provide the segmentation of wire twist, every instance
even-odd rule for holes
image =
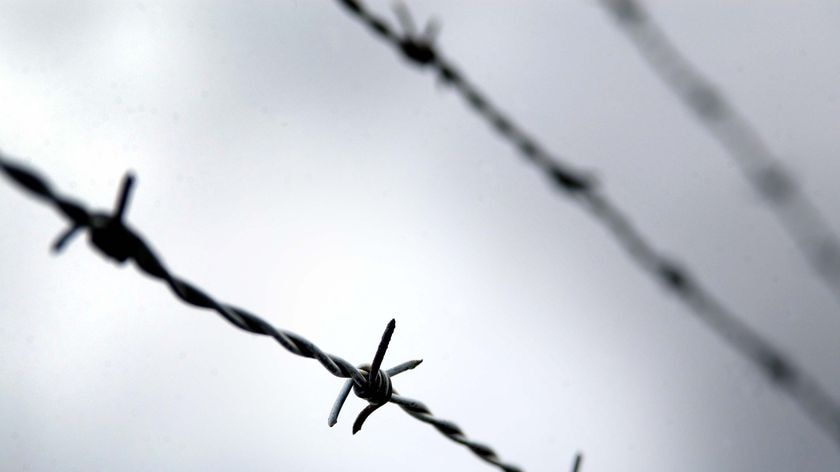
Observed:
[[[689,63],[650,16],[642,4],[635,0],[600,0],[660,79],[668,86],[697,117],[714,138],[718,140],[738,166],[742,174],[775,215],[813,271],[834,297],[836,302],[840,303],[840,239],[817,207],[805,194],[792,174],[787,171],[755,129],[733,106],[716,87]]]
[[[261,318],[243,309],[217,301],[193,284],[171,273],[147,243],[124,220],[135,177],[129,174],[123,180],[114,213],[91,212],[83,205],[54,191],[46,180],[32,170],[13,162],[0,151],[0,170],[15,183],[35,197],[53,206],[69,220],[70,227],[58,237],[52,247],[54,252],[60,252],[79,230],[87,230],[93,246],[108,257],[120,263],[133,259],[141,271],[154,278],[164,281],[180,300],[195,307],[211,309],[236,327],[252,333],[271,337],[292,354],[317,360],[331,375],[348,379],[333,407],[328,420],[329,427],[336,424],[341,407],[352,389],[357,396],[370,403],[358,416],[353,426],[353,434],[358,432],[367,418],[377,409],[387,403],[394,403],[411,416],[433,426],[447,437],[469,448],[482,459],[508,472],[519,472],[520,468],[500,461],[491,447],[469,440],[459,427],[452,422],[434,417],[421,402],[396,395],[391,382],[392,377],[418,366],[423,360],[408,361],[386,370],[379,369],[395,328],[395,319],[388,323],[372,363],[357,368],[339,356],[326,353],[310,341],[297,334],[276,328]]]
[[[460,72],[450,61],[446,60],[429,35],[416,36],[405,5],[397,4],[397,14],[406,31],[400,34],[358,0],[335,0],[362,22],[378,37],[392,46],[405,58],[417,66],[434,70],[442,82],[458,93],[475,113],[491,125],[503,139],[512,143],[523,157],[542,171],[551,184],[578,203],[606,228],[637,265],[679,300],[710,329],[755,366],[771,384],[787,395],[799,408],[828,434],[836,446],[840,448],[840,406],[815,379],[797,365],[779,349],[744,322],[700,282],[686,267],[659,251],[635,226],[629,216],[612,201],[592,176],[567,164],[548,152],[522,127],[510,118]],[[427,31],[436,30],[430,26]]]

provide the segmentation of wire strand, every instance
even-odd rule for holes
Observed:
[[[444,57],[435,44],[433,37],[415,35],[412,28],[400,33],[358,0],[335,0],[349,13],[368,27],[374,35],[391,46],[407,60],[417,66],[434,70],[442,82],[460,95],[471,110],[493,127],[502,138],[512,144],[526,160],[539,169],[555,187],[579,204],[604,226],[638,266],[679,300],[710,329],[762,372],[769,383],[784,393],[840,447],[840,406],[815,379],[797,365],[785,354],[748,325],[696,279],[688,269],[662,253],[640,232],[620,207],[609,198],[598,183],[587,174],[551,154],[524,129],[498,107],[452,63]],[[399,4],[399,15],[403,18],[409,15],[404,5]]]
[[[791,173],[786,170],[754,127],[737,111],[729,100],[684,57],[650,16],[641,2],[634,0],[600,0],[605,10],[609,12],[651,68],[658,76],[719,142],[738,166],[743,176],[773,212],[815,274],[832,294],[836,302],[840,304],[840,239],[812,201],[808,198]]]
[[[276,328],[258,316],[240,308],[220,302],[191,283],[170,272],[162,261],[140,235],[123,221],[134,179],[130,174],[124,179],[114,214],[91,212],[83,205],[56,192],[46,180],[34,171],[12,161],[0,151],[0,168],[10,180],[24,189],[31,195],[51,205],[70,221],[70,230],[62,234],[52,249],[64,247],[70,235],[84,228],[88,231],[93,246],[105,255],[121,263],[132,260],[142,272],[167,284],[177,297],[186,304],[199,308],[211,309],[236,327],[254,334],[269,336],[292,354],[317,360],[328,372],[337,377],[348,379],[347,383],[359,397],[368,401],[369,405],[358,417],[353,429],[354,435],[370,414],[385,403],[394,403],[411,416],[432,426],[448,438],[467,447],[481,459],[507,472],[521,472],[521,468],[500,460],[492,448],[472,440],[453,422],[435,417],[422,402],[397,395],[391,386],[391,377],[416,367],[422,361],[408,361],[386,370],[379,369],[395,327],[395,321],[391,320],[382,338],[372,366],[355,367],[341,357],[326,353],[310,341],[297,334]],[[334,425],[349,388],[345,387],[329,416],[329,426]]]

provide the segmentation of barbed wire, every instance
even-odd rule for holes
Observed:
[[[600,0],[657,75],[695,115],[710,133],[718,140],[738,166],[742,174],[771,209],[800,252],[808,262],[812,270],[823,282],[833,295],[836,302],[840,302],[840,241],[828,222],[799,186],[794,177],[782,164],[756,130],[733,106],[716,86],[703,76],[679,51],[651,17],[641,2],[634,0]]]
[[[80,203],[57,193],[48,182],[34,171],[14,162],[0,151],[0,170],[15,183],[34,196],[50,204],[70,221],[70,227],[58,237],[52,247],[55,252],[60,252],[79,231],[87,230],[93,246],[106,256],[120,263],[133,260],[141,271],[154,278],[165,282],[181,301],[197,308],[211,309],[236,327],[254,334],[269,336],[292,354],[317,360],[330,374],[347,380],[329,414],[328,426],[334,426],[350,390],[369,403],[359,414],[353,425],[353,435],[358,432],[367,418],[377,409],[387,403],[395,404],[412,417],[432,426],[447,438],[468,448],[478,457],[506,472],[522,472],[521,468],[501,460],[492,448],[468,438],[457,424],[434,416],[428,407],[422,402],[399,395],[392,386],[391,377],[415,368],[422,360],[407,361],[389,369],[380,368],[395,327],[395,320],[389,321],[372,363],[355,367],[341,357],[326,353],[310,341],[297,334],[276,328],[261,318],[243,309],[218,301],[193,284],[171,272],[141,236],[124,221],[134,179],[130,173],[124,178],[114,213],[92,212]]]
[[[555,187],[577,202],[605,227],[632,258],[635,263],[686,305],[689,310],[716,334],[759,369],[770,383],[786,394],[797,406],[829,435],[836,446],[840,447],[840,406],[814,378],[796,364],[778,348],[745,323],[694,277],[689,270],[654,247],[633,224],[631,220],[603,191],[600,185],[588,174],[573,167],[550,153],[498,107],[453,64],[443,56],[435,44],[435,36],[439,28],[436,22],[430,22],[422,34],[418,34],[408,11],[403,4],[397,4],[396,14],[404,32],[399,32],[358,0],[335,0],[380,39],[394,47],[398,53],[415,65],[435,71],[442,82],[458,93],[475,113],[491,125],[501,137],[513,144],[524,158],[544,173]]]

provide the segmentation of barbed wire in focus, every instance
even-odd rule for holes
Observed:
[[[396,404],[409,415],[432,426],[446,437],[470,449],[476,456],[506,472],[522,472],[520,468],[501,460],[492,448],[468,438],[457,424],[434,416],[427,406],[421,402],[399,395],[392,386],[391,377],[415,368],[422,360],[408,361],[389,369],[380,368],[395,327],[395,320],[389,321],[372,363],[356,367],[337,355],[327,354],[310,341],[297,334],[276,328],[261,318],[243,309],[216,300],[196,286],[171,272],[141,236],[124,221],[134,179],[130,173],[124,178],[114,213],[91,212],[83,204],[57,193],[48,182],[34,171],[12,161],[0,151],[0,170],[15,183],[35,197],[51,205],[70,221],[70,227],[57,238],[52,247],[55,252],[61,251],[79,231],[87,230],[93,246],[106,256],[121,264],[132,259],[142,272],[167,284],[177,297],[186,304],[199,308],[211,309],[237,328],[256,334],[271,337],[292,354],[317,360],[328,372],[337,377],[348,379],[341,391],[328,417],[328,426],[334,426],[351,388],[358,397],[367,401],[368,405],[361,411],[353,425],[353,434],[358,432],[367,418],[376,410],[387,403]]]
[[[600,184],[586,172],[576,169],[548,151],[524,129],[498,107],[451,62],[442,55],[434,41],[439,28],[436,22],[430,22],[422,34],[418,34],[406,6],[398,3],[396,13],[403,30],[399,32],[358,0],[336,0],[346,11],[366,25],[374,35],[391,46],[409,62],[419,67],[433,70],[444,85],[449,86],[463,98],[470,109],[492,126],[503,139],[514,145],[521,155],[544,174],[552,185],[578,203],[606,228],[640,268],[662,284],[665,289],[684,303],[689,310],[719,337],[756,366],[771,384],[786,394],[797,406],[829,435],[836,446],[840,447],[840,406],[814,378],[797,365],[788,356],[744,322],[711,292],[685,267],[661,252],[636,228],[629,217],[603,190]]]
[[[599,0],[612,15],[653,70],[695,115],[706,128],[721,144],[736,163],[744,176],[776,216],[812,269],[832,293],[836,301],[840,303],[840,239],[812,201],[808,198],[791,173],[787,171],[755,129],[733,106],[716,87],[689,63],[650,16],[641,2],[634,0]]]

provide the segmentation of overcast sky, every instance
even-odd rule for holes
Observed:
[[[0,149],[44,172],[58,188],[96,207],[111,208],[123,173],[132,169],[138,178],[128,216],[175,271],[225,301],[244,307],[356,364],[369,362],[388,319],[398,323],[384,366],[423,357],[423,365],[394,379],[396,388],[495,448],[502,458],[531,471],[567,471],[577,450],[585,453],[583,471],[840,471],[840,448],[742,358],[636,267],[603,227],[555,189],[430,74],[406,63],[332,1],[203,1],[85,2],[0,0]],[[337,426],[328,429],[326,417],[342,383],[313,361],[293,356],[270,340],[236,330],[213,313],[184,306],[163,285],[100,257],[82,237],[56,258],[47,249],[66,223],[3,179],[0,188],[0,468],[7,470],[488,471],[492,468],[391,404],[374,413],[360,434],[351,435],[352,420],[365,403],[351,396]],[[468,76],[555,153],[593,173],[653,242],[686,265],[753,327],[784,349],[840,400],[840,309],[725,152],[667,90],[596,1],[447,1],[410,2],[418,22],[434,15],[443,23],[439,46]],[[652,14],[688,57],[720,86],[790,168],[833,225],[840,229],[840,5],[831,1],[649,0]],[[393,20],[390,1],[370,1],[370,7]]]

